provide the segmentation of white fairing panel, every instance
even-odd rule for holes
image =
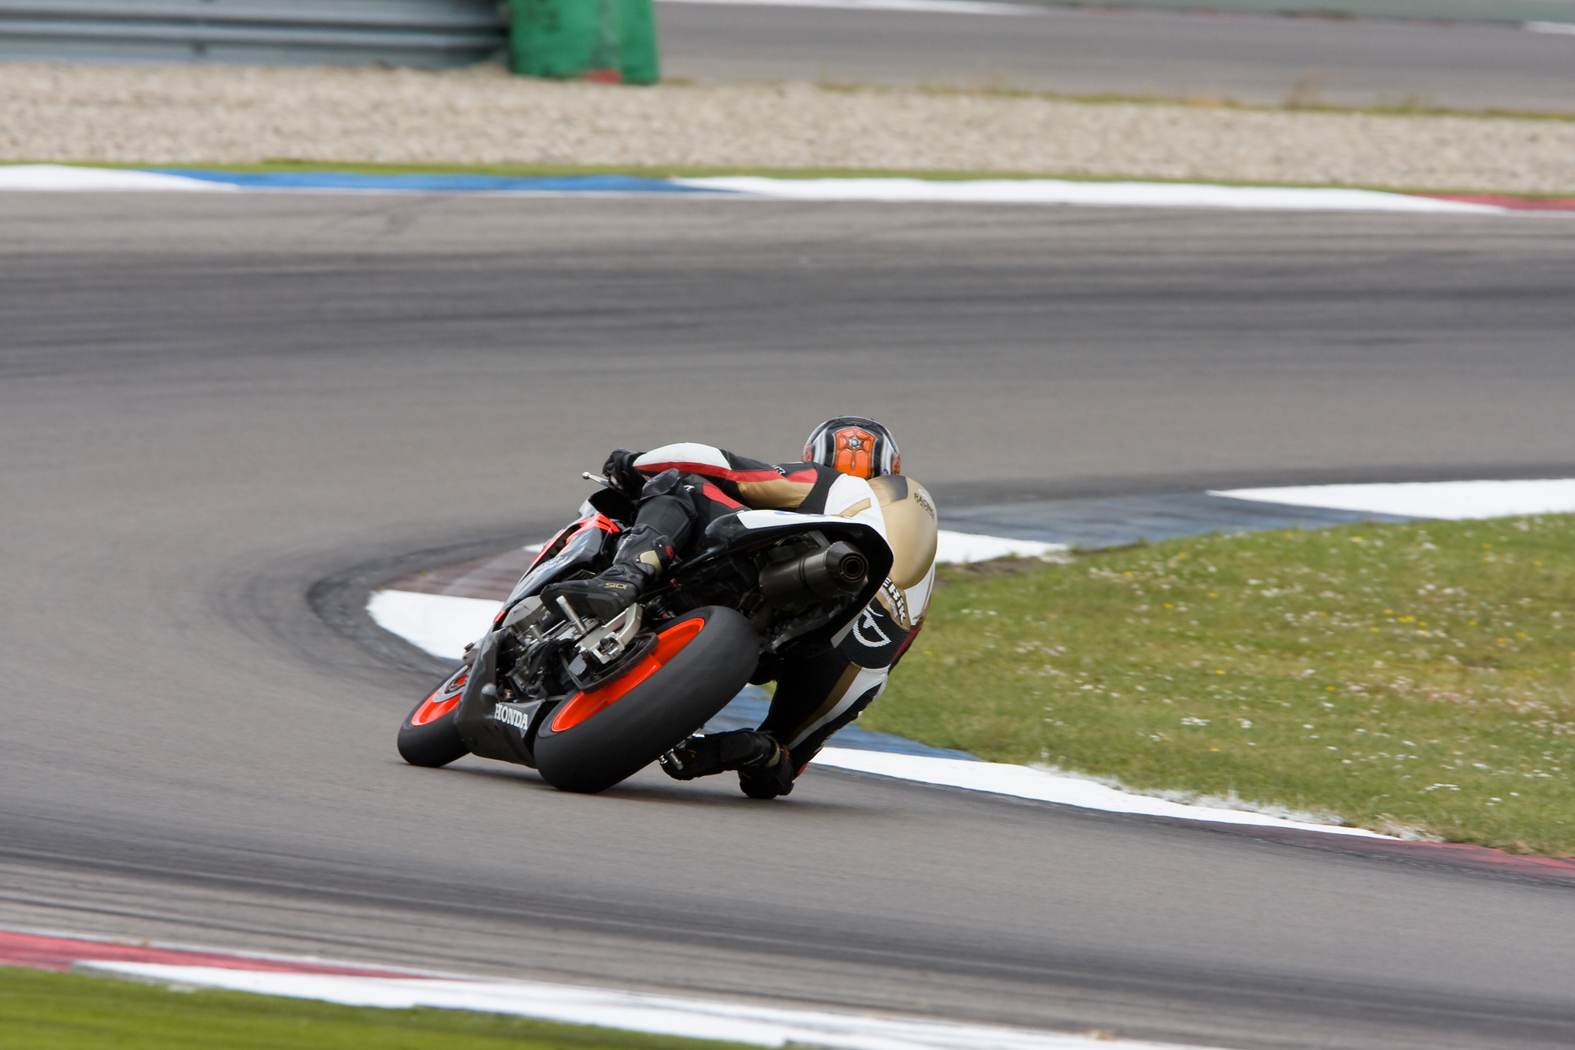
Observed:
[[[829,524],[845,524],[849,519],[825,515],[816,515],[780,510],[745,510],[737,513],[736,517],[746,528],[753,529],[771,528],[787,524],[801,524],[807,522],[821,522]]]
[[[877,496],[866,480],[848,475],[842,475],[834,481],[826,497],[825,514],[869,525],[874,528],[883,538],[887,538],[885,519]]]

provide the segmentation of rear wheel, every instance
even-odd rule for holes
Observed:
[[[400,755],[410,764],[427,767],[442,767],[469,753],[459,734],[456,723],[459,702],[470,673],[469,666],[462,666],[410,712],[402,723],[398,735],[397,744]]]
[[[712,605],[687,614],[659,634],[655,650],[625,675],[591,692],[579,693],[564,703],[539,728],[533,751],[539,773],[550,783],[563,790],[594,793],[620,782],[677,745],[723,708],[749,680],[758,660],[759,638],[747,620],[734,609]]]

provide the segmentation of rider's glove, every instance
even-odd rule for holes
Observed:
[[[634,465],[634,461],[642,454],[621,448],[613,451],[604,464],[602,473],[612,483],[613,487],[631,499],[638,499],[647,479]]]

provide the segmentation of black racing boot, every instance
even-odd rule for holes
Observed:
[[[746,766],[739,769],[739,787],[745,795],[754,799],[767,800],[791,794],[797,771],[787,748],[782,747],[775,758],[762,763]]]
[[[641,596],[650,577],[637,566],[615,564],[596,577],[551,585],[543,590],[542,598],[551,609],[560,610],[557,601],[560,596],[565,598],[577,615],[593,617],[603,625],[622,613]]]
[[[637,525],[624,535],[612,566],[595,577],[550,585],[542,590],[542,599],[551,609],[558,609],[558,598],[563,596],[577,615],[594,617],[603,625],[620,614],[641,597],[651,579],[666,569],[673,557],[673,549],[666,538],[647,525]]]
[[[716,734],[692,736],[663,756],[660,761],[661,768],[674,779],[690,780],[727,771],[768,765],[779,760],[786,751],[770,735],[759,730],[743,729]]]

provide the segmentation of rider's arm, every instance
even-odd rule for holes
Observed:
[[[797,470],[779,467],[737,455],[722,449],[703,444],[683,442],[666,445],[641,454],[633,460],[633,466],[648,478],[674,468],[682,473],[699,475],[710,481],[729,499],[755,509],[798,509],[815,489],[822,470],[810,463]]]

